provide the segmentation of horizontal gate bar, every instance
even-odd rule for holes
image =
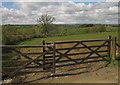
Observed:
[[[34,53],[23,53],[21,54],[28,55],[38,55],[44,53],[42,52],[36,52]],[[53,52],[47,52],[49,53],[45,53],[48,54],[53,54]]]
[[[47,67],[49,66],[45,66],[41,65],[42,66],[34,65],[29,65],[31,66],[27,66],[23,69],[32,68],[36,68],[36,67],[40,69],[41,68],[42,70],[43,67]],[[16,68],[17,69],[21,67],[22,66],[14,66],[12,67],[5,67],[1,68],[4,70],[5,69],[10,69],[8,68],[12,69],[15,69]],[[15,70],[13,70],[13,71],[14,71]]]
[[[42,67],[44,67],[52,68],[52,66],[41,66],[41,67],[36,65],[32,65],[34,66],[27,66],[23,69],[36,68],[41,68],[42,70]],[[78,65],[76,63],[72,63],[70,64],[66,64],[60,65],[56,65],[56,67],[61,67],[65,66]],[[16,66],[14,67],[4,67],[3,70],[12,69],[17,69],[21,67],[22,66]],[[100,59],[102,60],[92,60],[81,63],[82,64],[95,62],[103,61],[105,60]]]
[[[98,60],[93,60],[80,63],[80,64],[91,63],[102,61],[105,61],[102,59]],[[56,67],[60,67],[67,66],[78,65],[75,63],[71,63],[69,64],[57,65],[56,66]]]
[[[67,50],[71,49],[70,47],[68,48],[56,48],[57,51],[62,50]],[[92,46],[86,46],[92,48],[99,47],[101,45],[96,45]],[[74,49],[78,49],[87,48],[85,47],[74,47],[76,48],[71,48]],[[103,46],[101,47],[107,47],[109,45],[105,45]]]
[[[80,55],[92,53],[90,52],[80,52],[82,53],[77,53],[65,54],[68,56]],[[99,53],[104,52],[108,52],[108,50],[104,50],[100,51],[96,51]],[[52,58],[54,56],[45,56],[45,58]],[[56,53],[56,57],[65,56],[63,55],[57,55]]]
[[[68,62],[72,60],[60,60],[57,62],[55,63],[64,62]],[[93,57],[89,57],[88,59],[99,58],[101,57],[98,56],[91,56]],[[72,59],[75,60],[81,60],[86,58],[80,58],[78,59]],[[107,57],[107,55],[103,55],[102,57]]]
[[[101,57],[98,56],[94,56],[90,57],[87,59],[86,60],[94,59],[99,58]],[[69,62],[71,60],[61,60],[55,63],[65,62]],[[79,59],[72,59],[78,61],[86,58],[81,58]],[[105,55],[101,56],[104,57],[108,57]]]
[[[60,60],[55,63],[61,63],[72,62],[71,60]],[[102,58],[98,56],[93,56],[88,58],[85,60],[96,59]],[[72,60],[81,61],[83,59],[84,59],[86,58],[78,58],[80,59],[76,58],[78,59],[74,59]],[[108,57],[107,56],[107,55],[103,55],[102,57]],[[51,64],[49,62],[45,64]],[[40,59],[40,61],[41,61],[41,60]]]
[[[93,40],[86,40],[74,41],[64,41],[60,42],[62,41],[55,42],[55,44],[66,44],[71,43],[84,42],[96,42],[107,41],[111,41],[111,39],[104,39],[98,40],[100,39],[97,39]],[[52,42],[47,42],[49,43],[45,43],[48,44],[52,44]]]
[[[43,45],[1,45],[0,47],[5,48],[32,48],[41,47],[41,48],[45,46]]]

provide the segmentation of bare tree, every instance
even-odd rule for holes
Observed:
[[[47,14],[43,14],[45,15],[41,15],[38,19],[37,21],[42,27],[41,26],[42,30],[42,33],[46,35],[48,35],[49,31],[48,32],[49,28],[49,25],[52,24],[55,19],[55,18]]]

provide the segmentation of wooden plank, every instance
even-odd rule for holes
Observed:
[[[79,55],[90,54],[92,52],[78,52],[80,53],[75,53],[65,54],[68,56],[74,56]],[[103,50],[101,51],[96,51],[99,53],[108,52],[108,50]],[[64,54],[60,55],[62,54],[57,55],[56,53],[56,57],[60,57],[63,56],[64,58]],[[47,58],[52,58],[54,56],[44,56]]]
[[[115,60],[116,58],[116,38],[115,36],[112,40],[112,59]]]
[[[105,41],[109,41],[111,39],[95,39],[93,40],[82,40],[70,41],[58,41],[54,43],[59,44],[67,44],[72,43],[85,42],[98,42]],[[53,42],[48,42],[45,44],[51,44]]]
[[[53,45],[53,67],[52,65],[53,69],[53,73],[55,73],[56,68],[55,67],[56,59],[55,61],[56,53],[56,46],[54,42]]]
[[[0,47],[5,48],[40,48],[41,46],[41,48],[45,46],[41,45],[3,45]]]
[[[100,59],[100,60],[90,60],[90,61],[87,61],[79,64],[85,64],[85,63],[94,63],[94,62],[105,61],[103,59]],[[76,63],[71,63],[71,64],[56,65],[56,69],[57,67],[72,66],[72,65],[77,65]],[[26,66],[24,69],[28,69],[28,68],[39,68],[39,66],[36,66],[34,65],[34,66]],[[20,68],[21,66],[17,66],[17,67],[10,67],[11,68],[14,69],[14,68]],[[7,69],[8,68],[9,69],[9,67],[7,67],[3,69]],[[52,66],[47,68],[51,68]],[[42,67],[42,66],[41,66]],[[47,66],[46,66],[47,67]]]
[[[91,56],[93,57],[90,57],[86,60],[93,59],[99,59],[101,57],[97,56]],[[71,60],[61,60],[55,63],[67,62],[71,62]],[[80,58],[78,59],[72,59],[77,61],[78,61],[78,62],[86,58]],[[101,56],[104,57],[108,57],[105,55]]]
[[[92,56],[87,59],[98,58],[102,58],[98,56]],[[66,62],[71,60],[60,60],[57,62],[56,63],[63,61],[67,61]],[[81,60],[85,58],[86,57],[82,58],[84,57],[76,59],[79,60]],[[107,57],[107,55],[102,55],[102,57]],[[43,61],[40,59],[38,59],[38,61]],[[49,59],[48,60],[49,62]]]
[[[28,55],[39,55],[43,53],[44,52],[35,52],[33,53],[23,53],[21,54]],[[48,52],[50,53],[46,53],[49,54],[53,54],[53,52]]]
[[[43,66],[46,66],[45,65],[45,54],[43,56]],[[43,45],[45,45],[45,41],[43,40],[42,44],[43,42]],[[43,52],[45,52],[45,47],[43,47]],[[43,67],[43,70],[47,70],[45,69],[47,68]]]
[[[22,66],[13,66],[11,67],[3,67],[2,70],[5,71],[3,70],[7,71],[8,70],[9,72],[9,68],[12,72],[21,67]],[[37,68],[42,69],[43,67],[47,67],[48,69],[48,66],[41,66],[41,67],[37,65],[29,65],[31,66],[27,66],[23,69],[31,69],[29,68],[33,69],[31,68]]]
[[[55,49],[59,51],[64,50],[68,50],[72,48],[68,47],[70,48],[57,48]],[[92,48],[100,47],[99,46],[101,45],[95,45],[91,46],[86,46]],[[75,47],[71,49],[75,49],[75,50],[78,49],[82,49],[87,47]],[[109,45],[105,45],[103,46],[101,47],[107,47]]]
[[[56,65],[56,68],[68,66],[71,66],[80,64],[91,63],[103,61],[105,60],[101,59],[99,60],[93,60],[80,63],[76,64],[77,63],[66,64],[60,65]]]
[[[55,66],[56,68],[61,67],[67,66],[78,65],[76,63],[73,63],[69,64],[57,65]],[[105,61],[102,59],[98,60],[92,60],[81,63],[79,64],[92,63],[101,61]],[[32,66],[26,66],[24,69],[36,68],[40,68],[39,66],[34,66],[36,65]],[[22,66],[18,66],[16,67],[7,67],[2,69],[16,69],[21,67]],[[46,66],[44,67],[50,68],[52,68],[52,66],[48,67]],[[42,69],[42,67],[43,67],[45,66],[41,66]]]
[[[113,40],[109,41],[108,42],[108,58],[109,64],[111,61],[111,57],[110,59],[111,55],[111,41]],[[109,36],[108,39],[111,39],[111,36]]]
[[[13,67],[3,67],[4,70],[12,69],[16,69],[22,67],[20,66],[15,66]],[[39,68],[39,66],[31,65],[33,66],[28,66],[24,69],[31,68]],[[69,60],[62,60],[55,63],[60,63],[64,62],[68,63],[66,62],[72,62]],[[93,57],[89,57],[88,60],[91,59],[96,59],[100,56],[91,56]],[[79,59],[73,59],[75,60],[80,61],[85,58],[81,58]],[[103,57],[108,57],[104,55],[103,55]],[[42,65],[41,68],[43,67]],[[38,58],[38,60],[39,60],[39,59]],[[40,61],[41,61],[41,60],[40,59]],[[46,64],[47,64],[47,63],[46,62]],[[75,63],[74,62],[74,64],[75,64]]]

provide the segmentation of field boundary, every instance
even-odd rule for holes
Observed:
[[[72,41],[54,42],[47,42],[43,41],[43,45],[32,45],[28,46],[23,45],[19,46],[15,45],[5,45],[1,46],[3,50],[3,55],[3,56],[7,56],[5,54],[9,53],[9,52],[4,52],[7,48],[8,51],[11,50],[10,53],[11,51],[13,54],[13,50],[19,56],[26,58],[27,60],[24,65],[15,67],[16,66],[10,67],[4,67],[3,70],[4,73],[4,69],[10,70],[10,68],[19,68],[14,71],[10,72],[9,78],[14,76],[19,72],[24,69],[29,68],[35,68],[35,67],[39,68],[44,72],[49,71],[54,74],[56,73],[56,68],[67,66],[75,65],[80,64],[90,63],[93,62],[105,61],[109,62],[105,65],[107,66],[111,61],[111,55],[115,55],[113,56],[116,57],[116,51],[118,46],[119,49],[120,45],[116,42],[118,40],[113,40],[110,35],[108,39],[104,39],[88,40]],[[18,49],[24,49],[27,48],[40,48],[42,49],[41,52],[39,52],[23,53]],[[71,46],[72,47],[68,47],[58,48],[59,45],[63,45],[64,47],[64,44],[70,44]],[[72,53],[71,52],[71,51],[76,50],[80,50],[83,49],[88,50],[85,52],[80,51]],[[81,55],[79,56],[85,55],[84,57],[74,58],[70,57],[72,56],[76,56],[77,55]],[[37,57],[33,58],[30,57],[30,55],[38,55]],[[91,45],[89,45],[85,44],[88,43],[95,43]],[[116,49],[114,52],[110,50],[114,48],[113,47]],[[112,45],[116,44],[115,45],[115,46]],[[112,42],[115,41],[114,43]],[[111,53],[113,52],[114,54]],[[58,64],[60,65],[55,65]],[[34,66],[33,64],[34,62]],[[62,64],[63,63],[65,64]]]

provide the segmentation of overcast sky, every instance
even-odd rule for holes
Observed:
[[[114,0],[115,2],[111,2],[112,0],[98,0],[98,2],[95,2],[95,0],[92,0],[88,2],[83,2],[79,0],[70,1],[66,0],[61,0],[61,2],[52,2],[54,0],[51,0],[51,2],[42,2],[44,0],[42,0],[39,2],[34,2],[31,0],[31,2],[24,2],[21,0],[21,2],[18,2],[14,0],[16,2],[2,2],[0,5],[0,13],[2,13],[2,24],[34,24],[38,23],[36,21],[39,16],[43,14],[48,14],[56,18],[56,19],[54,22],[54,23],[59,24],[117,24],[118,22],[118,5],[117,1],[120,1],[118,0]]]

